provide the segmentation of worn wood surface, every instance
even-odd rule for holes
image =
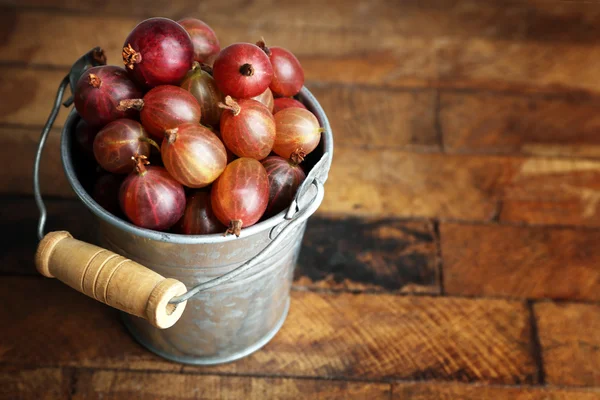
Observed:
[[[495,400],[499,399],[522,400],[595,400],[600,399],[600,391],[596,389],[574,388],[568,389],[557,387],[539,387],[523,386],[519,387],[471,385],[452,383],[398,383],[393,385],[393,400],[402,400],[406,399],[417,400]]]
[[[600,240],[600,231],[571,228],[559,228],[483,225],[449,224],[440,225],[441,246],[444,263],[444,287],[447,294],[474,296],[502,296],[526,298],[547,298],[600,301],[600,254],[598,244]]]
[[[275,339],[259,352],[237,362],[213,367],[184,366],[183,371],[222,373],[241,375],[269,375],[303,377],[323,377],[357,380],[426,379],[493,382],[500,383],[538,383],[537,372],[532,350],[528,311],[523,303],[517,301],[456,299],[439,297],[409,297],[388,295],[315,293],[307,291],[294,291],[290,314],[286,323]],[[35,277],[2,277],[6,289],[0,293],[0,302],[7,304],[12,298],[19,297],[20,312],[0,332],[1,353],[0,363],[54,367],[59,366],[145,370],[180,371],[182,366],[154,356],[139,345],[127,334],[115,311],[70,289],[58,282]],[[34,322],[39,332],[52,332],[52,346],[47,335],[23,335],[24,331]],[[9,307],[0,309],[0,318],[5,321],[14,311]],[[35,296],[21,297],[22,293],[36,293]],[[60,316],[61,324],[55,323]]]
[[[487,2],[472,0],[277,1],[273,0],[202,2],[186,0],[136,2],[56,0],[0,0],[0,175],[0,228],[8,234],[0,245],[0,399],[325,399],[600,399],[599,311],[600,153],[599,119],[600,3],[594,1],[518,0]],[[255,41],[263,35],[270,44],[283,46],[296,53],[306,72],[306,85],[322,103],[334,130],[335,152],[323,205],[309,221],[293,283],[291,312],[281,332],[262,350],[238,362],[214,367],[182,366],[156,357],[133,341],[119,321],[118,313],[55,282],[38,277],[33,266],[37,212],[32,196],[32,166],[40,131],[48,116],[57,85],[75,59],[94,45],[103,46],[111,64],[120,64],[120,49],[129,30],[143,18],[157,15],[175,18],[198,16],[214,28],[223,46],[236,41]],[[42,160],[41,179],[49,210],[48,229],[68,229],[78,238],[94,241],[93,217],[75,197],[62,171],[59,148],[60,132],[68,113],[64,109],[59,115]]]
[[[122,399],[141,400],[145,399],[184,400],[241,399],[258,400],[273,398],[284,400],[307,399],[362,399],[385,400],[389,399],[391,392],[390,384],[302,379],[252,377],[232,377],[228,376],[142,372],[92,371],[86,370],[77,374],[72,400],[113,400]]]
[[[581,386],[600,386],[600,337],[598,333],[600,326],[600,306],[596,304],[558,304],[546,302],[534,305],[535,317],[539,331],[539,340],[542,352],[541,356],[544,362],[544,373],[548,383],[558,385]]]

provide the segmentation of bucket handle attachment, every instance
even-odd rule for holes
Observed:
[[[34,164],[34,195],[40,214],[37,231],[40,242],[36,251],[35,262],[38,272],[47,277],[57,279],[92,298],[120,310],[145,319],[156,328],[165,329],[174,325],[183,313],[188,299],[200,292],[222,284],[251,269],[268,257],[287,235],[297,228],[317,210],[325,196],[323,187],[331,161],[329,153],[325,153],[312,169],[298,191],[282,222],[270,231],[271,242],[258,254],[245,263],[221,276],[198,285],[188,291],[183,283],[174,279],[166,278],[144,266],[106,249],[75,239],[66,231],[43,233],[47,214],[40,190],[39,171],[41,158],[47,138],[62,105],[68,108],[73,102],[73,96],[62,102],[68,84],[72,92],[78,79],[87,68],[105,64],[106,60],[101,48],[94,48],[76,61],[70,72],[60,83],[52,111],[42,131]]]

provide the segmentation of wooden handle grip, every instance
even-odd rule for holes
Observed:
[[[120,310],[146,319],[153,325],[162,329],[170,327],[181,317],[186,305],[186,301],[175,305],[167,303],[174,297],[186,292],[185,284],[177,280],[164,277],[140,264],[125,258],[111,251],[75,239],[66,231],[49,232],[39,244],[35,259],[37,270],[43,275],[51,278],[55,277],[75,289],[95,299]]]

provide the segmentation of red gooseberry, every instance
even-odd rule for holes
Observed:
[[[269,58],[273,69],[273,77],[269,87],[275,95],[288,97],[296,95],[301,89],[304,83],[304,72],[297,58],[289,51],[280,47],[267,47],[263,39],[256,44],[265,52]]]
[[[218,88],[214,79],[210,73],[210,67],[202,66],[198,63],[194,63],[194,67],[186,76],[181,84],[182,88],[188,91],[195,97],[201,108],[201,123],[218,129],[221,116],[223,110],[218,105],[218,103],[224,101],[224,96]]]
[[[201,118],[201,108],[194,96],[187,91],[177,86],[163,85],[154,88],[147,92],[142,99],[132,99],[122,100],[119,105],[119,109],[125,109],[132,108],[140,110],[140,118],[141,122],[148,134],[160,141],[164,138],[165,131],[169,129],[173,129],[183,123],[190,122],[199,123]]]
[[[207,186],[215,180],[222,173],[226,166],[227,158],[225,147],[216,135],[207,128],[197,123],[187,123],[167,131],[161,147],[161,154],[164,165],[167,170],[179,183],[191,188],[199,188]]]
[[[221,175],[213,184],[211,190],[211,204],[216,217],[228,228],[225,234],[234,234],[239,237],[242,228],[253,225],[260,219],[267,207],[269,196],[269,187],[267,174],[265,169],[259,161],[251,158],[239,158],[230,163]]]
[[[96,181],[92,190],[92,198],[103,208],[114,215],[120,215],[119,196],[119,189],[124,179],[123,175],[119,175],[108,173],[103,173]]]
[[[278,156],[269,156],[261,162],[267,173],[269,184],[269,201],[264,217],[270,217],[275,215],[290,206],[298,188],[305,179],[306,175],[302,168],[297,164]]]
[[[274,142],[273,151],[278,155],[284,158],[289,159],[296,163],[302,161],[303,157],[310,153],[316,148],[319,143],[323,128],[320,127],[317,118],[308,110],[296,107],[290,107],[282,110],[276,113],[274,117],[276,125],[276,130],[277,134]]]
[[[268,87],[264,92],[257,96],[252,97],[251,99],[255,100],[260,102],[268,108],[271,113],[273,113],[274,105],[274,98],[272,92]]]
[[[178,21],[179,24],[187,31],[191,38],[193,45],[193,60],[201,63],[210,63],[219,52],[220,48],[219,42],[215,33],[209,25],[199,19],[191,18],[185,18]]]
[[[138,112],[134,110],[123,110],[118,108],[119,102],[124,99],[141,97],[142,93],[129,78],[123,68],[112,66],[97,66],[87,70],[82,74],[75,87],[74,100],[75,107],[80,116],[89,124],[93,126],[102,126],[110,122],[120,118],[135,118]]]
[[[215,215],[212,209],[210,201],[210,191],[195,191],[186,198],[186,207],[183,216],[179,222],[175,225],[174,230],[178,233],[196,235],[222,233],[226,228]]]
[[[240,157],[248,157],[260,160],[268,156],[272,149],[276,137],[275,122],[274,118],[266,106],[256,100],[248,99],[241,99],[236,102],[228,95],[225,100],[225,104],[220,103],[220,107],[225,109],[221,118],[220,127],[220,131],[225,145],[235,154]]]
[[[306,109],[306,107],[299,101],[292,98],[285,97],[281,97],[274,100],[274,105],[273,114],[275,114],[283,109],[292,107],[296,107]]]
[[[143,127],[139,122],[129,119],[119,119],[110,123],[100,130],[95,138],[93,145],[94,156],[99,165],[105,170],[113,173],[124,174],[131,172],[135,166],[131,161],[132,157],[137,154],[148,157],[150,154],[150,145],[158,147],[156,143],[147,137],[146,133]]]
[[[165,18],[151,18],[140,22],[130,33],[123,44],[122,57],[127,70],[136,83],[147,88],[163,85],[178,85],[192,65],[193,57],[193,44],[190,36],[184,28],[175,21]]]
[[[93,158],[93,143],[96,136],[99,130],[97,127],[90,126],[85,120],[81,118],[78,122],[75,128],[75,140],[79,147],[82,152],[88,157]]]
[[[164,168],[155,166],[145,166],[149,163],[144,156],[134,157],[136,168],[122,183],[119,193],[119,201],[121,209],[130,221],[143,228],[158,230],[166,230],[175,224],[183,215],[186,200],[184,189]]]
[[[213,75],[220,90],[226,95],[230,95],[236,98],[250,98],[261,94],[268,88],[271,82],[273,74],[273,70],[268,57],[259,47],[249,43],[235,43],[225,48],[220,52],[215,61],[213,67]]]

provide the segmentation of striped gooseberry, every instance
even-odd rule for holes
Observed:
[[[213,184],[211,190],[211,204],[216,217],[228,228],[225,234],[234,234],[239,237],[243,227],[248,227],[259,221],[266,209],[269,197],[269,185],[266,170],[260,162],[251,158],[240,158],[231,162]]]
[[[125,174],[131,172],[135,166],[131,161],[132,157],[137,154],[148,157],[150,154],[150,145],[157,147],[159,146],[153,140],[149,139],[143,127],[139,122],[126,118],[116,120],[108,124],[98,132],[93,143],[93,150],[94,156],[99,165],[106,171],[119,174]]]
[[[282,110],[276,113],[274,117],[276,126],[276,136],[273,148],[273,152],[282,157],[298,163],[308,154],[316,148],[319,143],[323,128],[320,127],[317,118],[308,110],[296,107],[290,107]]]
[[[90,125],[100,127],[110,122],[120,118],[134,118],[138,115],[136,110],[122,109],[118,108],[120,100],[141,97],[143,92],[136,87],[134,83],[128,76],[124,69],[116,66],[105,66],[91,67],[83,73],[79,79],[74,91],[74,105],[79,115]]]
[[[186,200],[186,206],[183,217],[174,227],[174,232],[185,234],[196,235],[220,233],[224,232],[226,228],[215,215],[212,209],[210,199],[210,191],[199,190],[191,193]]]
[[[183,123],[190,122],[200,123],[201,117],[201,108],[196,99],[191,93],[177,86],[163,85],[154,88],[147,92],[142,99],[129,99],[120,101],[119,109],[128,109],[133,108],[140,111],[140,121],[150,136],[160,141],[164,138],[165,131],[169,129],[173,129]]]
[[[187,123],[166,131],[166,136],[161,145],[161,154],[164,165],[167,170],[179,183],[191,188],[201,188],[209,185],[222,173],[226,166],[227,156],[224,145],[214,133],[207,128],[197,123]]]
[[[164,168],[155,166],[147,166],[148,162],[145,156],[134,156],[135,169],[122,183],[119,192],[119,202],[121,209],[130,221],[139,227],[156,230],[167,230],[183,216],[186,200],[183,186],[174,179]]]
[[[229,95],[225,100],[225,104],[221,103],[218,105],[225,109],[221,118],[220,126],[220,130],[223,141],[227,147],[236,155],[240,157],[247,157],[259,160],[263,159],[268,156],[272,149],[276,136],[275,121],[273,116],[266,106],[256,100],[248,99],[233,100]]]
[[[297,189],[307,176],[301,166],[279,156],[269,156],[261,162],[267,173],[269,184],[269,202],[264,217],[270,217],[280,212],[289,207],[296,194]]]

